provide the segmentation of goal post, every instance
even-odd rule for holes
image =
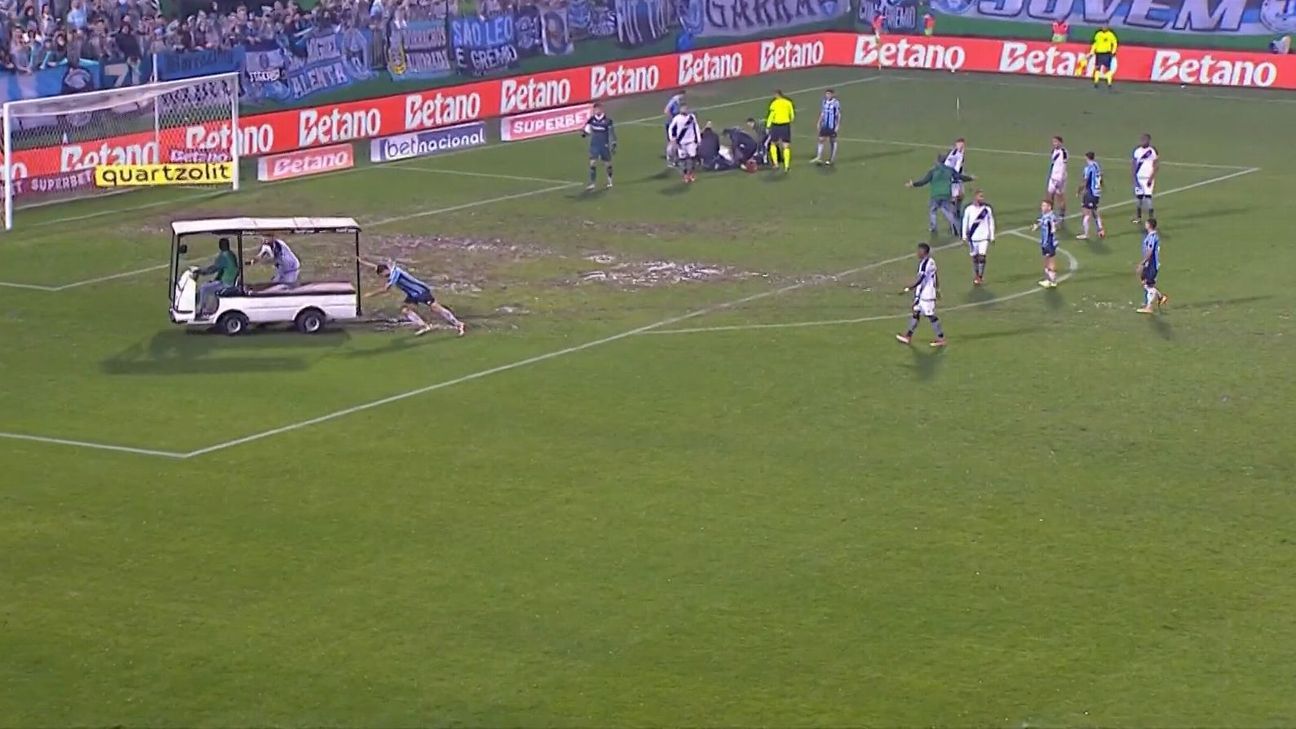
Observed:
[[[15,227],[15,212],[25,208],[161,186],[206,186],[239,190],[240,129],[238,120],[239,74],[229,73],[122,88],[7,102],[3,105],[4,219],[6,231]]]

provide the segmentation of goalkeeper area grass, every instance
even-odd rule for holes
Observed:
[[[705,173],[689,188],[663,169],[662,94],[610,105],[620,135],[615,189],[585,194],[586,142],[575,136],[504,145],[212,195],[193,190],[151,191],[19,213],[19,230],[0,241],[0,575],[0,722],[7,726],[1290,726],[1296,723],[1296,583],[1293,270],[1291,223],[1296,97],[1119,85],[1111,95],[1068,81],[820,70],[690,89],[690,103],[719,129],[761,114],[775,85],[791,91],[799,109],[791,174]],[[367,300],[376,321],[315,336],[259,331],[237,339],[186,332],[167,322],[169,221],[221,215],[351,215],[366,223],[366,255],[397,257],[470,324],[465,339],[443,330],[420,338],[390,323],[400,305],[394,296]],[[935,240],[948,349],[929,351],[926,322],[909,348],[893,341],[906,322],[915,243],[927,240],[927,191],[906,189],[958,135],[1000,224],[984,287],[973,288],[966,250],[943,235]],[[1075,189],[1086,150],[1104,164],[1106,240],[1077,241],[1079,204],[1072,197],[1058,289],[1042,292],[1039,247],[1029,232],[1045,185],[1049,138],[1065,137]],[[1137,315],[1141,232],[1132,222],[1129,151],[1149,131],[1163,159],[1155,204],[1163,235],[1161,283],[1171,302],[1160,316]],[[846,116],[836,167],[809,166],[820,90],[834,86]],[[292,238],[310,279],[346,263],[343,243]]]

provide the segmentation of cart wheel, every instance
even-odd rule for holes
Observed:
[[[244,333],[247,329],[249,325],[249,320],[242,312],[232,311],[221,315],[217,321],[216,327],[218,331],[229,336],[236,336]]]
[[[298,314],[295,320],[295,326],[298,331],[305,334],[314,334],[320,332],[324,327],[326,319],[324,313],[317,309],[306,309]]]

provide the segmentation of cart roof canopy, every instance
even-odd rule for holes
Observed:
[[[332,232],[355,232],[360,230],[359,224],[352,218],[331,217],[325,218],[291,217],[293,218],[229,218],[173,221],[171,225],[174,234],[182,236],[196,234],[232,234],[266,232],[311,233]]]

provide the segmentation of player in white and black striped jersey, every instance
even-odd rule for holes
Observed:
[[[965,139],[961,137],[955,140],[945,159],[944,164],[960,174],[964,172],[965,160]],[[963,208],[963,186],[961,182],[955,181],[951,187],[952,198],[955,206],[956,216],[961,217]]]
[[[913,293],[914,297],[909,325],[905,333],[896,335],[896,339],[903,344],[909,344],[922,316],[927,317],[937,338],[929,344],[933,347],[942,347],[946,344],[944,332],[936,312],[936,303],[939,296],[939,283],[936,263],[930,254],[931,250],[929,244],[921,243],[917,247],[917,256],[919,260],[916,279],[912,284],[904,289],[902,293]]]
[[[688,104],[681,103],[676,114],[672,119],[668,127],[668,135],[675,148],[676,158],[682,171],[682,178],[685,183],[691,183],[696,180],[695,176],[701,131],[696,116],[689,109]]]

